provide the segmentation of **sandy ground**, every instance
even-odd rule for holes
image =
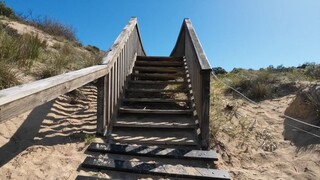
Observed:
[[[86,134],[95,134],[96,122],[96,89],[93,85],[80,88],[83,95],[80,99],[73,99],[72,96],[64,95],[51,102],[47,103],[19,116],[0,124],[0,179],[75,179],[78,173],[77,169],[86,156],[84,152],[86,145],[84,141]]]
[[[283,114],[285,110],[291,102],[295,95],[292,94],[270,100],[259,102],[259,106],[248,103],[240,99],[227,96],[222,96],[222,101],[233,106],[237,107],[236,114],[232,121],[241,121],[246,123],[234,123],[238,126],[245,126],[233,136],[223,132],[218,134],[218,138],[221,144],[217,151],[221,153],[221,158],[217,165],[221,169],[226,169],[230,171],[234,179],[277,179],[281,180],[294,179],[309,179],[315,180],[320,178],[320,143],[319,138],[313,137],[304,133],[300,134],[299,142],[293,143],[294,139],[284,140],[283,133],[289,128],[284,124],[285,120]],[[221,129],[235,127],[230,125],[230,127],[223,127]]]

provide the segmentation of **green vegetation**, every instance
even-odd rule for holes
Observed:
[[[4,16],[14,19],[18,19],[16,15],[13,10],[6,6],[6,4],[2,1],[0,1],[0,16]]]
[[[282,65],[275,68],[272,66],[255,71],[256,70],[249,70],[238,68],[233,69],[232,71],[226,74],[220,74],[216,76],[227,84],[234,88],[245,95],[251,99],[258,101],[269,98],[286,95],[286,94],[291,93],[297,90],[296,81],[311,81],[320,79],[320,65],[313,63],[307,63],[301,68],[291,67],[287,68],[282,66]],[[226,88],[224,93],[230,94],[234,94],[233,90]]]
[[[74,30],[69,26],[64,25],[58,22],[46,18],[34,20],[30,20],[16,15],[13,10],[6,6],[4,2],[0,0],[0,89],[2,89],[17,85],[24,82],[21,79],[23,75],[31,76],[36,79],[40,79],[49,77],[90,66],[98,64],[104,54],[99,48],[92,46],[82,47],[81,43],[77,41]],[[16,21],[36,28],[52,36],[53,39],[44,38],[40,33],[32,33],[33,31],[23,34],[19,33],[1,20],[10,21]],[[51,45],[49,46],[47,41],[51,40]],[[55,42],[52,46],[52,41]]]
[[[85,134],[85,140],[84,138],[85,145],[88,145],[92,143],[96,137],[94,136],[96,135],[90,134]]]
[[[211,92],[210,96],[211,100],[210,113],[211,145],[216,147],[223,148],[223,143],[219,142],[218,136],[226,135],[232,139],[236,137],[240,146],[245,145],[244,147],[250,143],[249,137],[254,137],[256,132],[254,132],[255,122],[256,121],[239,115],[238,109],[243,106],[245,102],[241,101],[228,101],[227,98],[223,98],[223,96],[232,96],[237,99],[240,96],[221,82],[226,83],[254,101],[258,101],[272,98],[281,97],[296,92],[300,90],[298,81],[310,82],[311,81],[320,80],[320,65],[315,63],[306,63],[298,67],[288,67],[279,66],[275,68],[272,66],[258,70],[249,70],[238,68],[233,69],[231,72],[224,74],[216,74],[217,78],[222,81],[217,81],[212,78],[211,85]],[[315,109],[320,109],[320,99],[319,94],[316,89],[312,89],[308,94],[307,101],[315,107]]]

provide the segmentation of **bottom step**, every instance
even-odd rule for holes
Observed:
[[[221,170],[193,167],[188,167],[180,165],[174,165],[160,164],[152,162],[130,161],[126,161],[114,159],[104,159],[91,157],[87,157],[83,163],[82,162],[82,167],[87,168],[101,170],[108,170],[121,171],[138,173],[143,174],[157,175],[169,177],[193,178],[198,179],[230,179],[228,172]]]
[[[119,154],[130,155],[136,155],[148,157],[172,158],[177,159],[179,158],[184,159],[188,159],[208,161],[216,161],[218,160],[216,152],[215,152],[211,150],[207,151],[199,150],[192,150],[172,148],[163,148],[156,146],[131,145],[123,144],[113,144],[95,143],[91,143],[88,148],[88,151],[94,152],[107,153]]]

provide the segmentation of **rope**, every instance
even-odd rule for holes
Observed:
[[[256,105],[262,109],[265,109],[263,108],[256,102],[252,100],[246,96],[242,93],[237,90],[224,82],[217,77],[214,73],[213,71],[212,74],[216,80],[220,82],[240,95],[244,98],[249,102],[255,105]],[[320,126],[318,126],[305,122],[289,116],[285,115],[283,116],[289,119],[300,123],[312,127],[319,129],[320,129]],[[290,126],[296,129],[304,132],[314,136],[320,138],[320,136],[304,130],[293,125],[291,125],[287,123],[285,123],[285,124]]]

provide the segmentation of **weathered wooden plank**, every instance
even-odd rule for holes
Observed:
[[[172,67],[176,66],[180,67],[183,66],[183,62],[179,62],[173,61],[174,62],[168,61],[136,61],[135,64],[137,66],[168,66]]]
[[[158,81],[142,80],[129,80],[129,83],[132,84],[153,84],[151,85],[157,84],[161,85],[166,84],[164,85],[175,84],[179,84],[183,85],[187,83],[183,80],[176,80],[162,81]]]
[[[79,70],[37,81],[21,85],[6,89],[0,91],[0,122],[8,119],[18,115],[26,111],[34,108],[38,106],[54,99],[61,95],[71,91],[82,86],[107,74],[109,65],[99,65]]]
[[[157,145],[170,145],[191,146],[198,146],[198,141],[197,136],[194,129],[167,129],[139,128],[124,128],[116,127],[118,128],[114,128],[111,135],[113,142],[130,143],[142,144]]]
[[[145,53],[144,48],[143,48],[141,40],[139,31],[137,25],[137,18],[131,18],[127,25],[124,28],[115,41],[109,51],[109,52],[106,57],[103,58],[102,63],[103,64],[105,64],[116,61],[118,56],[121,52],[126,42],[136,27],[138,35],[139,36],[138,41],[139,39],[139,45],[143,52],[144,55]]]
[[[119,154],[132,155],[136,155],[150,157],[168,158],[197,160],[216,161],[218,160],[216,152],[215,152],[211,150],[207,151],[197,150],[192,150],[173,148],[166,148],[155,146],[137,145],[115,144],[93,143],[88,146],[88,151],[104,153]]]
[[[173,79],[183,77],[185,77],[185,74],[184,73],[168,74],[164,74],[148,73],[132,73],[131,75],[133,76],[131,77],[147,78],[152,78],[167,79]]]
[[[179,93],[179,92],[183,93],[187,93],[189,91],[185,89],[152,89],[136,88],[130,88],[125,91],[130,92],[135,92],[150,93]]]
[[[128,108],[120,107],[119,110],[119,112],[124,113],[137,113],[141,114],[139,113],[146,114],[192,114],[193,112],[194,111],[189,109],[183,110],[170,110],[154,109],[138,109]]]
[[[77,176],[75,180],[108,180],[106,178],[102,178],[94,177],[90,176],[92,177],[86,176]]]
[[[144,102],[148,103],[146,102],[163,103],[167,103],[184,102],[188,102],[191,100],[185,99],[171,99],[155,98],[125,98],[121,101],[126,102]]]
[[[114,159],[102,159],[90,157],[87,157],[83,163],[82,162],[82,167],[86,168],[90,168],[104,170],[112,170],[130,172],[145,174],[157,175],[171,177],[191,178],[198,179],[216,179],[223,180],[230,179],[228,172],[221,170],[210,169],[202,168],[197,168],[181,166],[177,165],[177,166],[162,164],[148,162],[134,161],[126,161]]]
[[[184,58],[180,57],[176,57],[160,56],[138,56],[137,59],[137,61],[141,61],[142,60],[147,61],[145,60],[150,61],[154,60],[157,61],[180,61]]]
[[[184,72],[184,68],[180,67],[149,67],[141,66],[137,66],[133,68],[135,70],[133,71],[146,72],[150,72],[165,73],[169,73]]]
[[[105,75],[104,77],[99,78],[97,82],[97,121],[97,134],[98,134],[103,136],[104,134],[106,124],[107,116],[106,101],[108,97],[107,96],[107,89],[108,79]]]

